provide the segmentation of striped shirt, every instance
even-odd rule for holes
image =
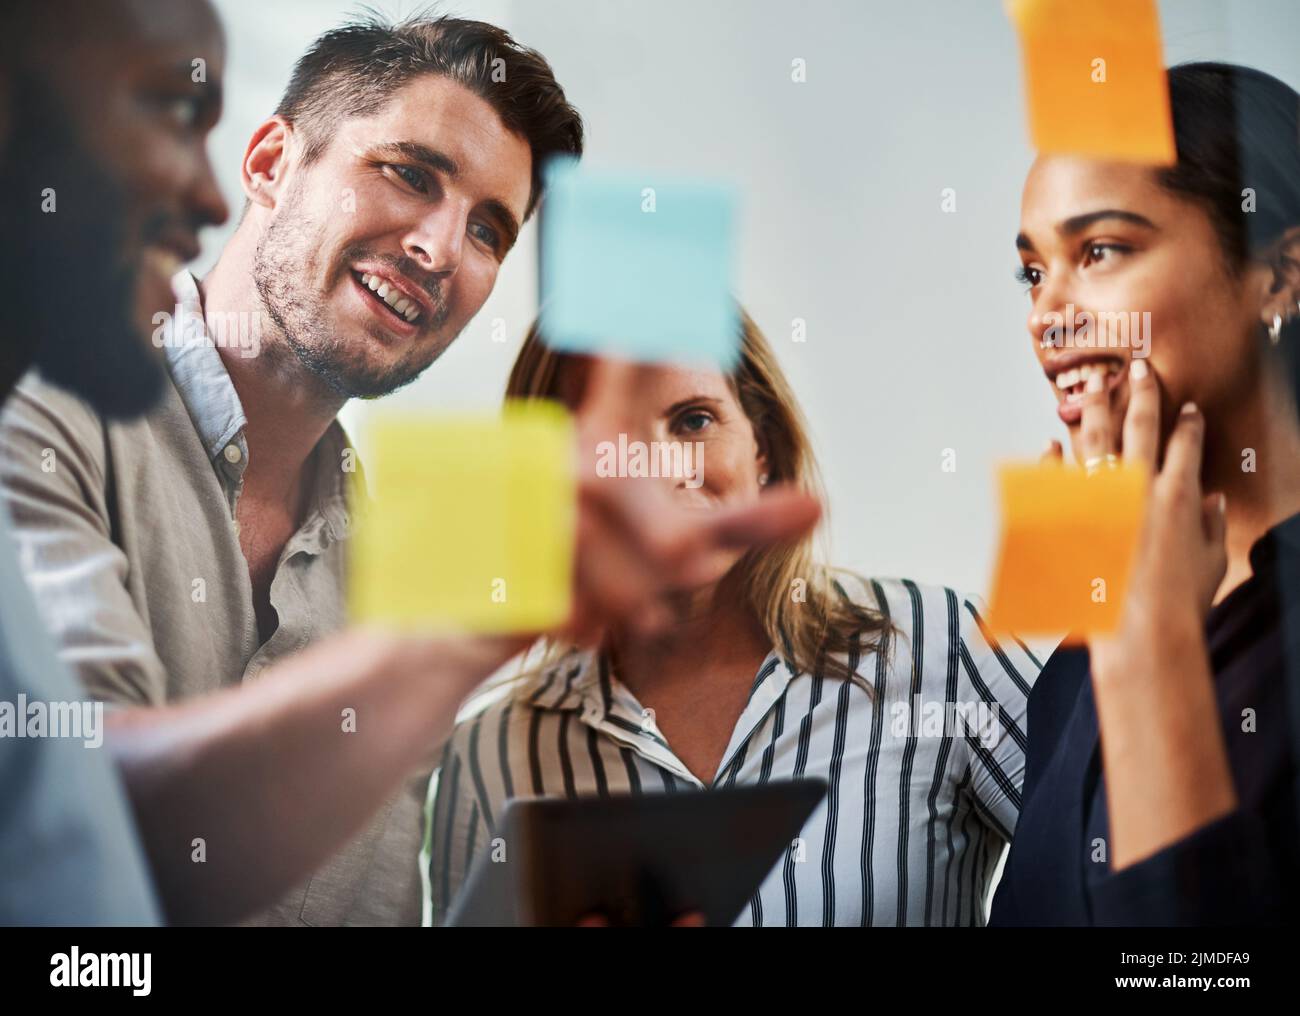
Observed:
[[[1024,769],[1026,703],[1041,665],[1023,642],[993,639],[973,601],[942,587],[922,586],[907,580],[871,580],[854,598],[885,616],[895,629],[888,648],[845,659],[853,679],[796,671],[776,649],[763,661],[711,786],[715,788],[815,776],[827,781],[829,792],[739,916],[737,925],[983,925],[990,883],[1018,818]],[[478,853],[490,850],[504,803],[513,798],[681,792],[706,789],[675,755],[647,713],[594,652],[575,652],[522,681],[487,708],[462,720],[446,746],[428,819],[426,859],[434,922],[441,921]]]

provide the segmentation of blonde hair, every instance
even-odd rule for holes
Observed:
[[[839,581],[840,576],[867,584],[854,574],[828,566],[814,548],[818,537],[812,531],[796,541],[751,549],[733,567],[748,592],[749,604],[773,645],[780,647],[793,671],[848,678],[862,651],[886,652],[893,628],[887,618],[853,600]],[[825,495],[802,411],[769,343],[747,313],[740,308],[740,357],[727,380],[766,455],[768,476],[773,483],[785,482],[825,503]],[[541,398],[572,402],[579,358],[547,347],[534,321],[512,369],[506,388],[506,398]],[[848,665],[834,657],[848,656]]]

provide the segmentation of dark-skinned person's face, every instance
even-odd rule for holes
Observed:
[[[1120,433],[1128,401],[1129,360],[1144,356],[1160,387],[1166,437],[1183,402],[1195,401],[1212,426],[1250,401],[1256,388],[1263,297],[1270,274],[1264,265],[1233,273],[1207,210],[1159,185],[1155,172],[1147,168],[1064,156],[1042,156],[1034,163],[1024,186],[1018,247],[1031,304],[1027,324],[1034,351],[1058,400],[1058,415],[1067,428],[1076,458],[1081,458],[1081,408],[1088,377],[1103,372],[1110,397],[1113,433]],[[1061,325],[1086,313],[1095,327],[1086,341],[1070,335]],[[1108,342],[1100,338],[1109,327]]]
[[[207,135],[219,115],[224,44],[219,23],[206,0],[109,0],[54,5],[31,20],[32,46],[28,64],[11,70],[6,83],[5,131],[0,132],[0,192],[6,207],[6,231],[0,252],[5,341],[9,360],[30,359],[47,379],[68,388],[109,417],[129,417],[148,410],[159,394],[163,377],[161,351],[154,347],[155,315],[174,309],[169,277],[198,253],[198,229],[224,220],[227,214],[204,149]]]
[[[306,158],[306,133],[274,117],[253,136],[244,165],[244,186],[262,226],[253,272],[264,307],[293,355],[339,398],[382,396],[413,380],[448,347],[490,295],[503,260],[515,242],[530,196],[532,158],[527,141],[507,128],[489,103],[458,83],[428,73],[397,89],[373,115],[343,118],[315,159]]]

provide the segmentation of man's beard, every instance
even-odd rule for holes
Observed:
[[[297,185],[269,223],[256,248],[252,274],[265,310],[300,364],[339,398],[375,398],[391,393],[415,380],[450,342],[432,346],[428,339],[416,345],[397,363],[384,368],[372,368],[366,361],[363,341],[338,334],[323,296],[311,290],[305,280],[318,277],[315,252],[320,250],[323,229],[312,230],[303,215],[303,184]],[[344,272],[351,263],[364,259],[385,264],[413,279],[422,274],[409,258],[381,255],[358,246],[346,250],[341,259]],[[426,333],[437,333],[445,324],[449,313],[441,287],[428,294],[434,306],[434,318],[423,325]]]
[[[6,358],[13,366],[37,366],[44,378],[73,392],[106,418],[132,418],[149,410],[161,394],[165,373],[159,353],[149,347],[145,322],[137,320],[136,291],[141,252],[137,249],[128,257],[127,218],[120,213],[128,198],[101,168],[96,157],[79,143],[72,123],[49,90],[30,78],[18,79],[10,106],[15,124],[0,166],[0,200],[4,201],[6,226],[0,245],[0,302]],[[54,202],[55,211],[41,210],[47,197]]]

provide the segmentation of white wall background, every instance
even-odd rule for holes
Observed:
[[[739,296],[774,343],[810,418],[830,493],[832,546],[836,563],[880,575],[900,575],[985,592],[995,549],[993,468],[1003,458],[1035,455],[1062,430],[1023,326],[1028,300],[1012,277],[1020,185],[1031,158],[1025,135],[1018,46],[997,0],[801,0],[459,0],[441,9],[498,23],[545,54],[587,123],[589,163],[729,177],[743,192]],[[215,0],[228,34],[227,106],[211,143],[214,162],[232,208],[241,206],[238,168],[249,133],[273,109],[295,60],[314,37],[359,8],[330,0]],[[494,406],[536,305],[536,244],[531,223],[506,263],[492,298],[447,354],[396,400],[440,407]],[[1222,59],[1252,64],[1300,87],[1300,5],[1293,0],[1168,0],[1160,5],[1167,61]],[[207,235],[199,272],[212,265],[232,223]],[[418,6],[410,0],[378,0],[383,13],[401,15]],[[488,335],[494,318],[504,318],[510,342],[493,344]],[[344,410],[350,428],[363,426],[368,404]],[[807,320],[807,342],[791,343],[790,322]],[[957,192],[956,214],[940,211],[942,189]],[[791,82],[791,60],[806,60],[807,82]],[[940,470],[945,448],[956,450],[956,473]]]

